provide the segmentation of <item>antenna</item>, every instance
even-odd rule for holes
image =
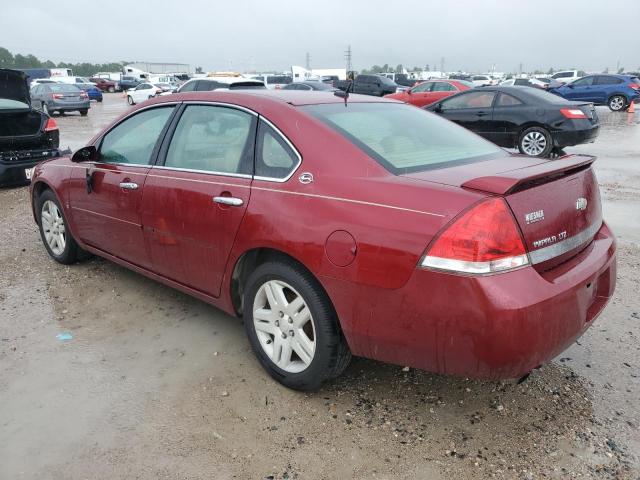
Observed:
[[[344,99],[345,108],[347,106],[347,102],[349,97],[349,93],[352,89],[353,85],[353,80],[348,80],[349,83],[344,91],[340,90],[336,90],[334,93],[335,96],[339,97]]]
[[[348,76],[349,75],[349,72],[353,71],[352,70],[352,54],[351,47],[350,44],[345,52],[346,67],[347,75]]]

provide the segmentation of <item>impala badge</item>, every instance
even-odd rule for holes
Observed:
[[[530,224],[538,222],[544,220],[544,212],[543,210],[540,210],[536,211],[525,214],[525,218],[526,224]]]
[[[575,207],[576,205],[576,210],[586,210],[588,202],[586,198],[581,197],[577,199],[576,202]]]
[[[300,174],[299,179],[300,183],[305,184],[309,184],[313,182],[314,180],[313,174],[308,172],[303,172],[305,173]]]

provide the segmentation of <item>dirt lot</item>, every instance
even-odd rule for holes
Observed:
[[[599,155],[596,169],[602,188],[605,213],[619,239],[619,278],[615,298],[591,330],[554,362],[533,373],[526,382],[483,382],[445,377],[355,358],[345,375],[319,392],[306,394],[290,391],[273,382],[254,359],[240,321],[204,304],[98,258],[69,268],[48,259],[30,213],[27,187],[0,190],[0,219],[3,236],[0,260],[0,479],[277,479],[604,478],[640,479],[640,153],[640,114],[613,114],[599,107],[603,127],[597,143],[568,150]],[[118,93],[92,108],[87,119],[74,115],[58,117],[63,145],[77,148],[127,106]],[[58,340],[60,333],[72,334],[71,340]]]

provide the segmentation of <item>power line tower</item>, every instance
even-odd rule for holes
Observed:
[[[311,57],[309,52],[307,52],[306,55],[306,64],[305,62],[306,67],[304,67],[308,70],[312,69],[311,68]]]
[[[345,56],[346,64],[347,76],[352,70],[352,54],[351,47],[349,44],[348,47],[346,51],[345,52]]]

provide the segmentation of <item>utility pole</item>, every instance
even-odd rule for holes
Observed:
[[[440,66],[440,71],[443,72],[444,72],[445,61],[445,57],[441,57]]]
[[[352,70],[352,54],[351,47],[349,44],[348,47],[345,53],[346,66],[347,76]]]
[[[523,71],[523,63],[521,63],[523,62],[519,63],[519,74],[522,75]]]
[[[308,51],[306,54],[306,69],[309,70],[311,69],[311,57]]]

